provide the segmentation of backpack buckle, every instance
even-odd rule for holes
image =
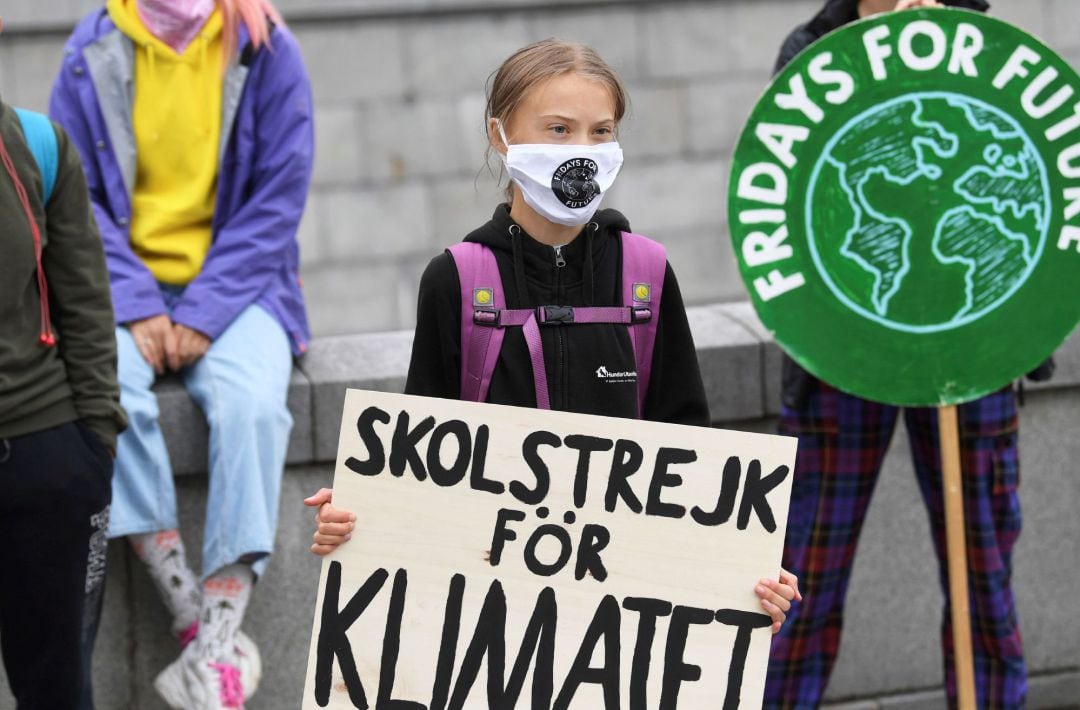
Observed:
[[[565,306],[542,306],[537,309],[537,318],[540,325],[561,325],[574,323],[574,311],[573,307]]]
[[[501,311],[492,309],[482,309],[478,308],[474,310],[473,321],[475,325],[489,327],[499,327],[501,318]]]
[[[652,310],[650,307],[642,306],[633,306],[631,309],[631,324],[637,324],[649,322],[652,318]]]

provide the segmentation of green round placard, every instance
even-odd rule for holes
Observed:
[[[908,406],[958,404],[992,392],[1037,366],[1055,350],[1080,322],[1080,76],[1052,50],[1018,28],[978,13],[953,9],[927,9],[883,14],[854,23],[826,36],[795,58],[776,78],[755,107],[737,145],[729,191],[730,228],[737,259],[759,316],[784,349],[812,374],[845,391],[875,401]]]

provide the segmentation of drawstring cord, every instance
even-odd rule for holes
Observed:
[[[0,157],[7,172],[13,181],[18,198],[29,223],[34,243],[36,270],[36,278],[39,291],[40,328],[39,343],[47,347],[55,346],[56,340],[52,327],[48,293],[48,286],[42,262],[43,250],[39,225],[33,214],[25,188],[16,171],[14,164],[3,140],[0,135]]]
[[[586,228],[586,246],[584,284],[584,294],[586,306],[594,306],[595,286],[594,263],[593,253],[594,238],[599,229],[599,224],[596,222],[590,222]]]
[[[0,455],[0,464],[6,463],[10,458],[12,452],[12,448],[10,442],[7,438],[0,439],[3,444],[3,451]]]
[[[511,239],[512,251],[512,257],[517,293],[519,301],[518,307],[524,308],[528,306],[529,301],[527,292],[521,241],[522,230],[518,225],[513,224],[507,229]]]

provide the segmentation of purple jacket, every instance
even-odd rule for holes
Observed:
[[[295,355],[304,352],[310,337],[299,278],[299,253],[296,234],[307,196],[313,158],[312,100],[309,82],[296,40],[284,27],[274,27],[271,36],[272,50],[252,51],[246,32],[241,29],[241,57],[228,68],[223,85],[222,141],[212,244],[200,274],[189,284],[173,310],[172,319],[216,339],[244,309],[255,302],[269,311],[289,334]],[[129,229],[136,160],[132,115],[134,47],[101,8],[82,20],[69,38],[50,102],[50,116],[65,128],[82,156],[93,206],[105,246],[117,323],[127,323],[167,312],[157,281],[131,248]]]

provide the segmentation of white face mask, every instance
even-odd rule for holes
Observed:
[[[611,187],[623,163],[623,152],[617,142],[590,145],[535,144],[509,145],[500,121],[498,127],[501,138],[509,149],[503,159],[510,176],[521,190],[525,202],[540,215],[552,222],[567,226],[577,226],[589,222],[601,204],[603,196]]]

